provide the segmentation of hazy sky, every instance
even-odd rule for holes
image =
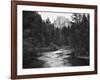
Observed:
[[[43,20],[47,20],[45,19],[49,18],[52,24],[54,21],[54,19],[55,21],[57,17],[60,16],[66,17],[67,19],[71,20],[71,18],[72,14],[70,13],[62,13],[54,12],[56,13],[52,12],[38,12],[41,16]]]

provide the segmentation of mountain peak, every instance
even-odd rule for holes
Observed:
[[[54,26],[57,28],[61,28],[71,26],[69,19],[64,17],[65,16],[58,16],[54,22]]]

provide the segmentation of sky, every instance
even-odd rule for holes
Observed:
[[[58,16],[62,16],[70,20],[68,21],[72,21],[71,20],[72,13],[66,13],[54,12],[38,12],[41,16],[43,20],[47,20],[45,19],[49,18],[52,24],[54,21],[54,19],[55,21]]]

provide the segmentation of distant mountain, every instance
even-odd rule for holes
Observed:
[[[54,26],[57,28],[61,28],[65,26],[66,27],[70,26],[69,27],[72,25],[71,24],[68,18],[66,18],[63,16],[58,16],[54,22]]]

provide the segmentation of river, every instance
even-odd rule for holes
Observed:
[[[71,66],[73,65],[69,62],[68,57],[69,59],[71,52],[72,54],[72,50],[58,49],[60,50],[47,52],[42,53],[42,56],[38,57],[38,60],[40,60],[44,61],[43,67],[62,67],[67,66]]]

